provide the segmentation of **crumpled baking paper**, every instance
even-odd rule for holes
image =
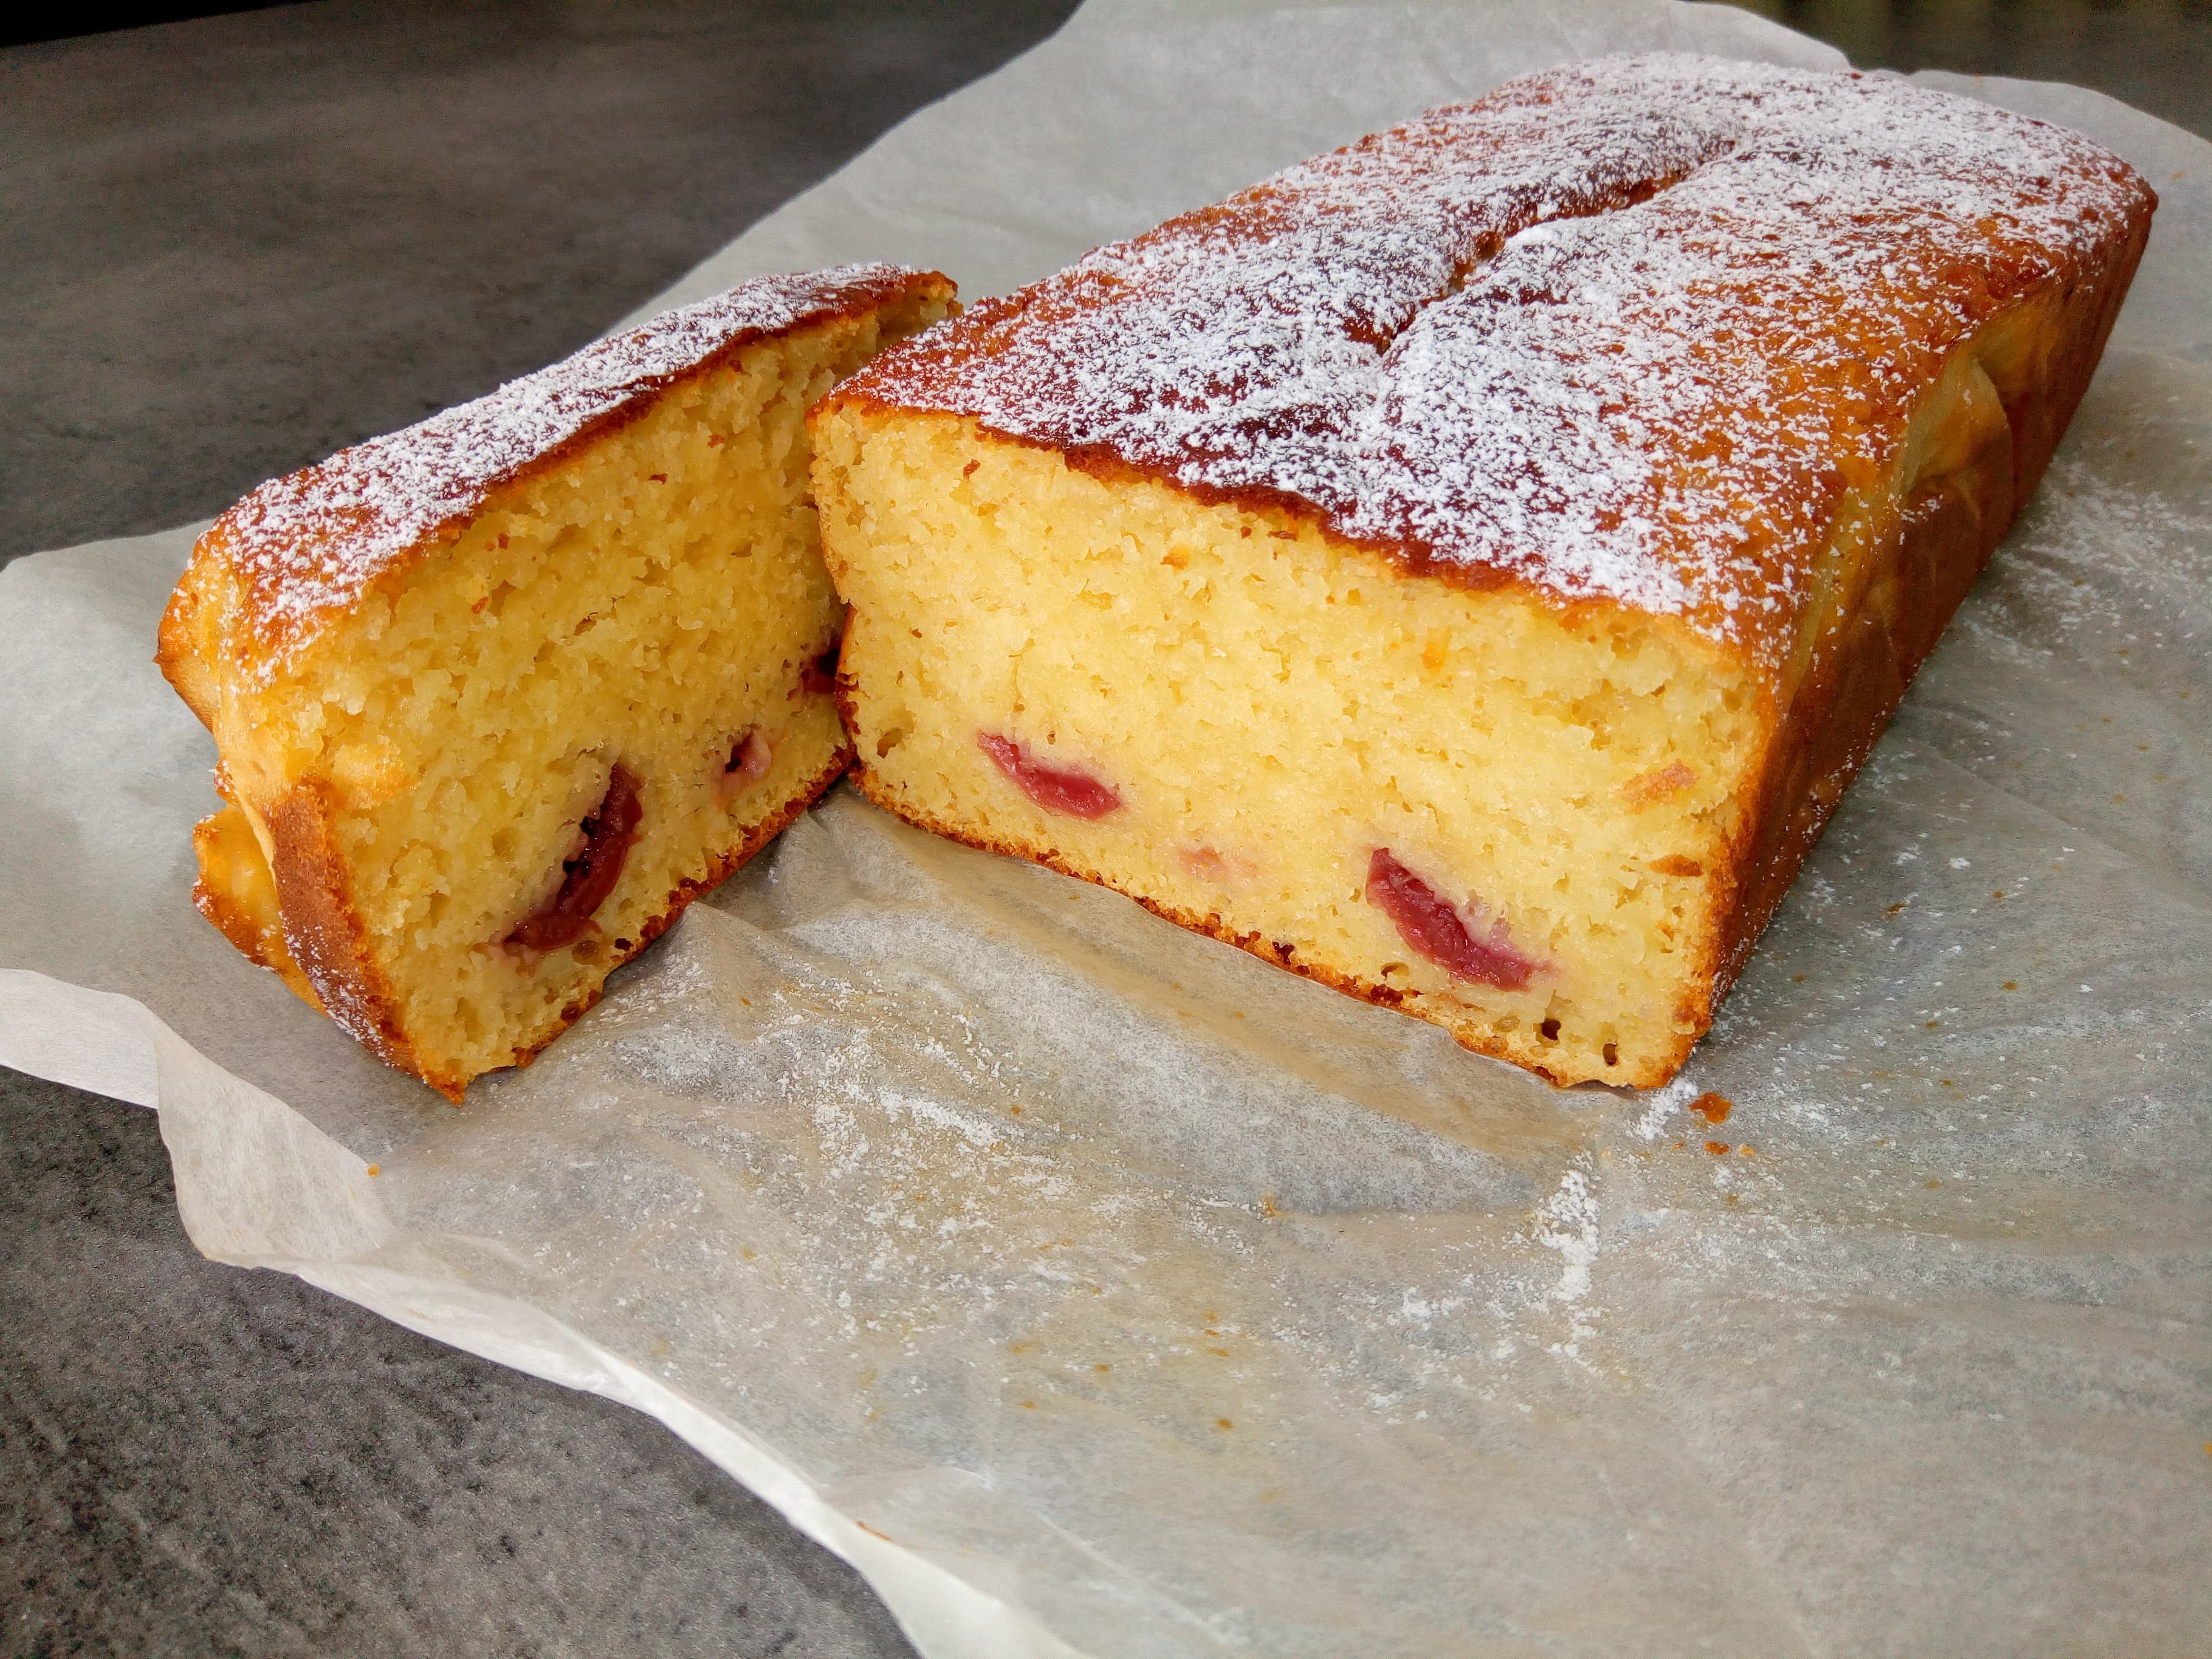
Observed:
[[[842,789],[621,975],[604,1005],[529,1070],[480,1082],[461,1111],[379,1065],[239,958],[189,908],[190,824],[211,805],[209,741],[148,664],[155,620],[191,531],[37,556],[0,574],[0,749],[14,811],[0,904],[0,1060],[160,1109],[187,1228],[210,1256],[287,1270],[445,1341],[649,1411],[866,1575],[926,1655],[2180,1653],[2212,1631],[2212,1347],[2206,1326],[2212,1251],[2212,769],[2205,736],[2212,559],[2212,145],[2080,88],[1922,77],[2086,130],[2132,158],[2166,200],[2105,367],[2039,495],[1949,631],[1683,1077],[1663,1091],[1556,1091],[1070,880],[911,832]],[[1835,53],[1737,11],[1675,6],[1174,4],[1097,0],[1050,43],[904,125],[651,307],[763,271],[879,257],[943,267],[972,295],[1007,287],[1312,152],[1530,68],[1610,49],[1675,45],[1820,65]]]

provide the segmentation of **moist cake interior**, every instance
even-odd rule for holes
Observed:
[[[424,1075],[452,1091],[477,1073],[524,1060],[595,997],[606,971],[656,932],[680,897],[734,868],[842,769],[846,750],[829,678],[843,614],[822,566],[808,486],[805,409],[879,344],[878,321],[864,316],[750,346],[728,364],[678,384],[620,432],[508,489],[394,591],[371,592],[317,645],[318,671],[276,686],[264,712],[264,736],[226,792],[237,803],[281,799],[305,842],[326,836]],[[204,878],[224,930],[312,997],[282,945],[267,865],[273,825],[235,804],[201,832]],[[326,783],[304,795],[285,783],[306,774]]]

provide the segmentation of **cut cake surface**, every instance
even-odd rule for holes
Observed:
[[[823,569],[807,475],[806,407],[884,345],[945,315],[952,288],[942,276],[878,265],[755,281],[606,340],[480,399],[258,488],[203,536],[161,623],[160,665],[218,741],[217,786],[229,804],[196,831],[198,905],[235,945],[383,1057],[458,1099],[472,1077],[527,1060],[596,1001],[607,975],[775,835],[844,770],[849,753],[830,690],[843,611]]]
[[[1441,1023],[1462,1042],[1566,1082],[1660,1083],[1681,1064],[1923,659],[2042,471],[2092,373],[2146,238],[2155,198],[2127,165],[2078,135],[1886,76],[1806,72],[1674,55],[1601,60],[1533,76],[1314,160],[928,331],[843,385],[813,416],[825,555],[851,610],[841,674],[864,790],[917,823],[1114,885],[1165,915],[1353,993]]]

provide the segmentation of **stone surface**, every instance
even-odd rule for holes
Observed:
[[[738,6],[665,1],[434,8],[371,3],[295,6],[0,54],[0,557],[209,516],[259,479],[467,397],[571,350],[907,113],[1045,36],[1070,8],[1066,0]],[[206,1263],[184,1238],[154,1115],[0,1072],[0,1653],[897,1655],[909,1650],[864,1584],[649,1419],[434,1345],[291,1279]],[[1756,7],[1874,62],[2082,82],[2212,132],[2212,18],[2199,0],[1763,1]]]
[[[2203,0],[1730,0],[1735,3],[1836,46],[1860,68],[1888,67],[1908,72],[1926,69],[2078,84],[2093,88],[2204,137],[2212,133],[2212,9]]]
[[[0,221],[8,226],[0,329],[0,556],[208,518],[258,482],[481,392],[572,351],[784,200],[817,181],[897,120],[1045,37],[1073,7],[1071,0],[982,0],[943,7],[896,3],[718,5],[671,0],[428,7],[382,3],[294,6],[0,52]]]
[[[167,1158],[152,1113],[10,1074],[0,1100],[0,1653],[892,1655],[909,1652],[889,1615],[855,1576],[650,1419],[439,1346],[284,1275],[222,1267],[198,1256],[179,1224]]]

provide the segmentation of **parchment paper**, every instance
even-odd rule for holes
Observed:
[[[376,1063],[237,957],[189,908],[190,823],[211,806],[210,742],[148,665],[155,618],[192,531],[40,555],[0,573],[0,759],[14,817],[0,894],[0,1060],[160,1109],[187,1228],[210,1256],[287,1270],[455,1345],[650,1411],[868,1576],[925,1654],[2014,1654],[2201,1651],[2212,1625],[2212,1259],[2208,574],[2212,574],[2212,145],[2081,89],[1927,78],[2093,132],[2141,166],[2166,198],[2134,299],[2058,462],[1850,795],[1705,1044],[1665,1091],[1555,1091],[1066,878],[921,836],[841,791],[622,975],[605,1004],[531,1070],[480,1082],[460,1112]],[[1175,5],[1097,0],[1051,43],[906,124],[651,307],[761,271],[884,256],[944,267],[973,295],[1007,286],[1311,152],[1529,68],[1613,48],[1676,45],[1821,65],[1836,54],[1736,11],[1682,7]],[[1720,1126],[1686,1109],[1705,1090],[1735,1103]]]

